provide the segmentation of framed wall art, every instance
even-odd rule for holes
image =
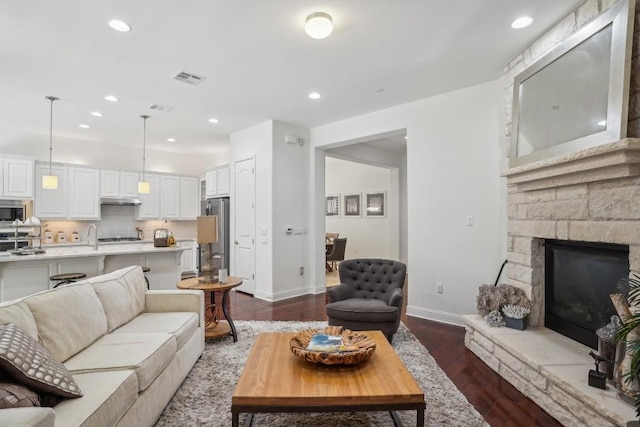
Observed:
[[[340,217],[340,195],[326,195],[325,198],[325,215],[332,217]]]
[[[382,218],[386,217],[386,192],[382,191],[380,192],[376,192],[366,193],[366,217],[375,217]]]
[[[343,194],[344,217],[361,217],[361,193],[352,193],[350,194]]]

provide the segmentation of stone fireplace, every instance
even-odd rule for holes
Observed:
[[[511,169],[504,172],[508,188],[508,261],[505,282],[524,290],[531,301],[530,328],[524,331],[516,331],[505,328],[490,328],[479,315],[463,316],[467,325],[466,346],[497,372],[562,423],[568,425],[625,425],[626,421],[635,418],[634,407],[619,400],[615,389],[601,390],[587,386],[587,373],[593,366],[589,347],[544,327],[545,299],[545,241],[587,242],[628,246],[628,265],[632,272],[640,272],[640,139],[627,139]]]

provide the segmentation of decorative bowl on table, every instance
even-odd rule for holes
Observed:
[[[314,329],[304,330],[296,333],[290,340],[290,349],[297,356],[309,362],[330,365],[335,365],[342,364],[346,365],[357,364],[369,358],[375,351],[376,345],[375,341],[362,332],[351,331],[347,329],[343,330],[342,326],[328,326],[322,330]]]

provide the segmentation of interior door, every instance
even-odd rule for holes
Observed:
[[[236,289],[253,294],[255,291],[255,169],[255,158],[235,162],[234,178],[234,209],[235,213],[234,251],[234,276],[242,278],[243,284]]]

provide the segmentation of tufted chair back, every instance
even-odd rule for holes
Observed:
[[[403,288],[406,274],[406,264],[397,261],[382,259],[352,259],[341,262],[339,266],[339,270],[340,282],[355,289],[354,297],[367,299],[370,298],[383,300],[388,303],[393,289],[398,288]]]

